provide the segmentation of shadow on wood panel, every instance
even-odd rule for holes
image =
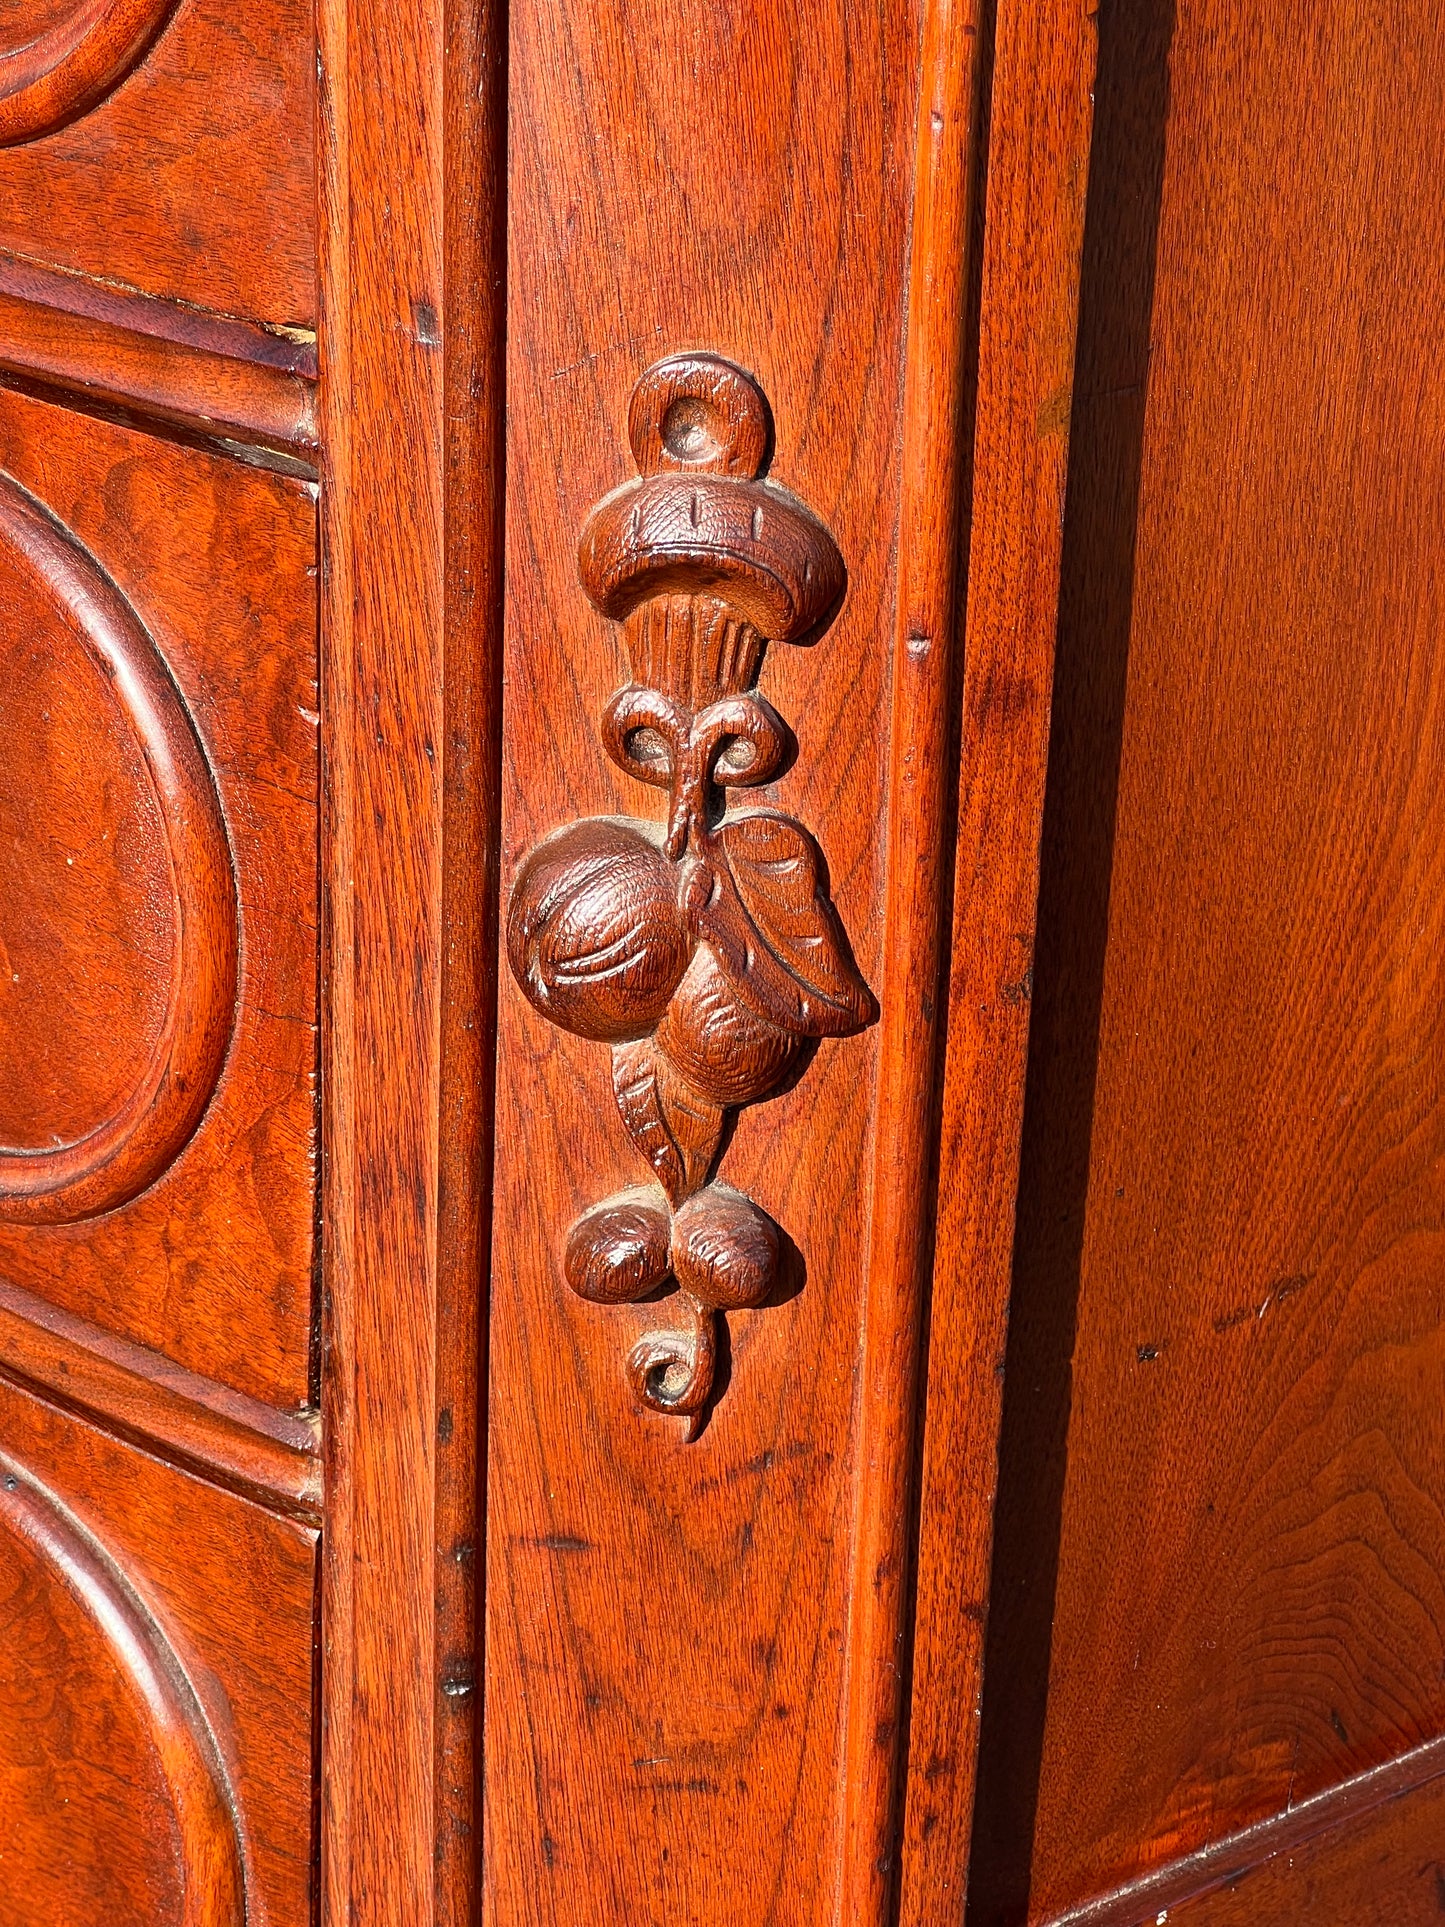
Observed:
[[[1071,1397],[1071,1368],[1082,1250],[1133,590],[1135,534],[1145,417],[1156,246],[1163,177],[1174,0],[1104,0],[1083,261],[1050,760],[1044,825],[1030,1048],[1001,1441],[1000,1473],[967,1927],[1017,1927],[1028,1919],[1033,1841],[1045,1735],[1051,1640]]]

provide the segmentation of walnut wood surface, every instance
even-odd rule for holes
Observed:
[[[171,742],[184,748],[187,712],[208,773],[194,776],[200,797],[213,781],[224,812],[239,908],[240,960],[234,1003],[223,997],[228,1053],[213,1098],[185,1147],[148,1172],[149,1188],[121,1208],[68,1225],[0,1225],[0,1277],[251,1397],[294,1409],[310,1401],[316,976],[315,513],[307,486],[12,395],[0,395],[0,466],[96,559],[149,639],[157,699],[172,704]],[[144,1079],[151,1034],[163,1028],[176,959],[177,903],[201,920],[186,935],[182,1007],[202,996],[200,961],[214,912],[185,844],[169,841],[153,785],[179,779],[160,768],[147,777],[140,737],[123,712],[139,698],[133,676],[110,697],[72,635],[17,609],[3,646],[39,656],[18,666],[6,715],[30,740],[1,786],[9,870],[0,923],[12,960],[1,988],[5,1136],[99,1125]]]
[[[29,140],[65,125],[113,89],[143,54],[171,14],[175,0],[67,0],[63,5],[41,0],[39,18],[32,0],[18,20],[16,0],[7,0],[0,17],[0,146]]]
[[[0,901],[6,902],[0,1001],[0,1221],[73,1223],[120,1207],[163,1175],[188,1142],[212,1097],[232,1035],[239,961],[235,881],[220,801],[189,715],[137,612],[96,560],[41,502],[0,471],[0,676],[9,690],[0,726]]]
[[[566,1227],[600,1194],[635,1182],[636,1152],[595,1093],[595,1045],[554,1030],[504,980],[498,1065],[497,1206],[492,1275],[487,1603],[487,1908],[497,1921],[656,1918],[803,1923],[833,1919],[840,1898],[843,1648],[850,1594],[873,1580],[852,1567],[858,1348],[867,1258],[877,1033],[823,1043],[796,1087],[740,1116],[724,1170],[792,1240],[781,1302],[730,1317],[732,1357],[717,1362],[723,1392],[696,1442],[638,1409],[617,1361],[618,1330],[640,1339],[658,1313],[647,1305],[596,1315],[563,1278]],[[627,413],[638,376],[670,353],[718,353],[747,371],[769,397],[776,425],[772,477],[821,518],[848,564],[848,600],[816,649],[770,651],[760,687],[797,736],[797,762],[761,795],[822,833],[835,901],[865,981],[876,983],[881,949],[907,223],[912,195],[921,10],[911,6],[701,8],[681,27],[674,5],[524,3],[511,8],[508,603],[504,804],[507,871],[542,835],[578,816],[638,812],[636,787],[612,767],[592,720],[627,675],[620,637],[577,596],[572,543],[593,503],[631,478]]]
[[[0,262],[0,375],[50,386],[85,404],[121,409],[216,439],[309,456],[316,445],[314,385],[297,372],[254,359],[247,353],[225,354],[168,339],[136,324],[150,319],[157,304],[130,303],[121,322],[71,312],[11,291],[15,283],[39,285],[49,293],[60,278],[5,273]],[[247,334],[235,345],[247,351],[255,347],[255,337]]]
[[[287,1414],[195,1375],[157,1353],[129,1343],[0,1279],[0,1373],[154,1453],[274,1507],[319,1523],[322,1496],[318,1422],[314,1413]]]
[[[11,1457],[0,1451],[0,1613],[6,1656],[0,1679],[0,1921],[28,1927],[66,1927],[84,1910],[90,1919],[152,1921],[159,1927],[243,1927],[245,1908],[242,1854],[229,1786],[200,1701],[174,1650],[101,1544]]]
[[[317,1535],[104,1437],[51,1407],[0,1382],[0,1626],[0,1847],[0,1920],[7,1926],[241,1927],[242,1919],[290,1923],[310,1920],[313,1889],[311,1809],[313,1604]],[[245,1911],[234,1885],[237,1835]]]
[[[486,1450],[482,1353],[496,969],[502,488],[502,184],[506,29],[499,7],[473,0],[325,0],[320,9],[325,249],[322,375],[326,768],[323,862],[329,892],[325,955],[325,1412],[328,1504],[323,1609],[322,1917],[329,1927],[405,1927],[476,1919],[480,1836],[476,1749],[482,1691],[476,1605],[482,1569],[477,1475]]]
[[[972,1812],[994,1468],[1025,1048],[1028,1033],[1037,852],[1047,754],[1060,557],[1060,515],[1068,442],[1086,162],[1090,140],[1094,47],[1091,10],[1078,0],[1040,6],[1006,3],[999,6],[990,47],[984,231],[979,245],[967,595],[957,799],[957,838],[940,1136],[935,1269],[932,1283],[900,1919],[914,1927],[958,1917],[962,1907]]]
[[[1435,1927],[1445,1909],[1445,1780],[1437,1776],[1427,1785],[1410,1790],[1289,1851],[1277,1853],[1258,1866],[1241,1872],[1204,1896],[1168,1909],[1168,1921],[1187,1927],[1256,1927],[1263,1921],[1302,1927]]]
[[[316,306],[314,101],[315,33],[310,0],[248,0],[240,17],[233,0],[46,0],[34,35],[34,0],[5,0],[0,10],[0,249],[105,282],[185,301],[203,309],[291,328],[315,326]],[[74,41],[72,58],[52,66],[53,52]],[[49,68],[50,79],[25,76],[31,68]]]
[[[1440,269],[1445,227],[1435,165],[1445,120],[1445,38],[1436,9],[1254,5],[1252,0],[1131,0],[1104,13],[1043,886],[970,1922],[1042,1920],[1439,1735],[1445,1725],[1445,1438],[1440,1397],[1445,1077],[1445,701]],[[1284,1871],[1196,1909],[1198,1919],[1373,1921],[1437,1902],[1415,1870],[1440,1856],[1438,1810],[1422,1799],[1417,1827],[1400,1813],[1391,1867],[1345,1858],[1338,1895]]]

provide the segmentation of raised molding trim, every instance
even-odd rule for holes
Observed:
[[[319,1417],[313,1413],[286,1413],[190,1371],[164,1355],[122,1338],[0,1277],[0,1376],[181,1468],[195,1472],[268,1507],[314,1524],[320,1521],[323,1492]]]
[[[16,1460],[0,1451],[0,1522],[61,1578],[130,1687],[159,1759],[176,1823],[177,1872],[184,1927],[244,1927],[247,1913],[244,1863],[233,1796],[218,1749],[198,1695],[175,1650],[114,1559],[86,1528]]]
[[[8,47],[0,46],[0,147],[28,141],[57,130],[94,107],[120,84],[145,54],[173,12],[176,0],[75,0],[65,17],[37,36]]]
[[[166,827],[175,903],[175,952],[164,1027],[141,1080],[109,1119],[75,1143],[40,1150],[0,1148],[0,1220],[24,1223],[74,1222],[116,1208],[156,1181],[177,1157],[199,1124],[218,1080],[233,1030],[239,965],[236,885],[219,797],[195,727],[155,645],[123,593],[95,560],[46,508],[11,478],[0,472],[0,542],[17,556],[34,581],[37,602],[54,610],[78,645],[89,651],[143,748],[152,789]]]
[[[113,289],[0,252],[0,380],[25,389],[56,390],[67,401],[185,430],[212,443],[286,456],[311,468],[317,449],[315,340],[280,335],[252,324],[204,314],[124,289]]]
[[[1437,1737],[1241,1830],[1160,1867],[1134,1881],[1049,1918],[1046,1927],[1138,1927],[1226,1885],[1235,1885],[1281,1852],[1295,1850],[1445,1776],[1445,1737]]]

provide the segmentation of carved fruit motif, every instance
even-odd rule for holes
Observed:
[[[590,819],[565,828],[536,848],[524,862],[514,887],[508,923],[508,956],[517,980],[535,1007],[563,1030],[597,1041],[616,1042],[645,1035],[656,1025],[687,965],[690,948],[677,900],[677,873],[658,847],[639,829],[613,819]]]
[[[585,524],[578,561],[593,606],[624,626],[635,677],[604,708],[601,740],[620,769],[669,795],[665,825],[588,818],[555,833],[526,856],[514,885],[506,931],[510,966],[533,1007],[571,1034],[613,1045],[613,1090],[624,1124],[662,1189],[625,1193],[589,1210],[571,1227],[563,1265],[570,1288],[592,1303],[635,1302],[676,1280],[682,1328],[646,1334],[633,1349],[627,1371],[641,1403],[689,1419],[693,1435],[713,1389],[718,1315],[763,1304],[778,1283],[780,1230],[749,1198],[711,1180],[730,1110],[769,1097],[803,1067],[818,1038],[856,1033],[878,1015],[830,897],[823,853],[803,825],[773,809],[728,814],[727,791],[767,783],[784,773],[796,746],[788,727],[754,687],[768,642],[813,643],[839,610],[847,574],[830,534],[800,500],[760,476],[773,437],[769,407],[752,379],[716,356],[675,356],[647,371],[634,393],[628,428],[641,476],[602,501]]]

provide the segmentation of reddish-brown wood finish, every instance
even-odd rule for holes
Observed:
[[[592,1097],[596,1046],[550,1032],[504,983],[499,1061],[498,1193],[492,1293],[487,1682],[488,1904],[495,1918],[831,1919],[840,1905],[878,1912],[887,1889],[868,1871],[844,1899],[840,1842],[887,1836],[891,1758],[902,1728],[881,1736],[882,1769],[845,1812],[844,1646],[852,1600],[875,1583],[854,1536],[859,1478],[857,1370],[869,1245],[878,1063],[873,1034],[824,1044],[796,1087],[739,1118],[725,1170],[796,1245],[782,1302],[731,1317],[733,1359],[696,1441],[634,1404],[614,1330],[640,1339],[656,1311],[598,1315],[572,1299],[562,1273],[567,1230],[583,1205],[634,1177],[626,1131]],[[886,863],[888,793],[890,731],[911,727],[889,690],[897,617],[898,469],[904,366],[905,255],[917,129],[921,9],[705,9],[680,32],[672,8],[512,8],[509,564],[505,781],[508,874],[534,842],[579,815],[638,810],[635,792],[610,769],[591,720],[627,678],[616,638],[591,614],[571,556],[593,502],[628,479],[627,409],[637,376],[668,351],[720,354],[750,372],[770,400],[776,428],[772,478],[807,502],[834,537],[848,570],[848,601],[816,649],[770,651],[758,689],[796,730],[797,763],[762,795],[808,823],[829,853],[831,890],[866,981],[878,983],[887,890],[898,891],[893,947],[927,937],[931,881]],[[890,1602],[855,1641],[856,1733],[896,1659],[897,1617]],[[907,1384],[886,1384],[891,1441],[907,1442]],[[917,1263],[908,1250],[880,1278],[878,1312]],[[917,1101],[907,1072],[886,1128],[909,1129]],[[937,675],[949,684],[947,584],[940,595]],[[946,393],[934,430],[947,444],[954,426]]]
[[[15,1461],[0,1452],[0,1604],[7,1661],[0,1675],[0,1812],[0,1920],[65,1924],[83,1907],[92,1918],[147,1920],[187,1927],[242,1927],[245,1912],[241,1847],[225,1773],[200,1703],[167,1639],[99,1543]]]
[[[1445,114],[1445,40],[1437,10],[1132,0],[1106,11],[1065,553],[1053,783],[1048,818],[970,1921],[1041,1921],[1293,1805],[1445,1731],[1445,1425],[1439,1393],[1445,1284],[1445,700],[1440,278],[1445,220],[1436,171]],[[1418,1867],[1439,1858],[1438,1821],[1425,1798],[1390,1821],[1393,1862],[1368,1873],[1373,1845],[1322,1844],[1296,1879],[1281,1867],[1194,1911],[1201,1920],[1406,1920],[1437,1904]]]
[[[239,963],[235,885],[227,833],[203,748],[170,676],[134,608],[79,540],[12,478],[0,473],[0,676],[9,690],[0,731],[0,818],[7,832],[0,861],[0,898],[9,904],[0,987],[0,1220],[16,1223],[76,1222],[122,1206],[169,1168],[189,1140],[212,1096],[232,1035]]]
[[[958,1916],[963,1900],[973,1799],[991,1505],[1023,1068],[1029,1018],[1034,900],[1048,733],[1083,205],[1094,60],[1092,13],[1078,0],[1038,7],[1003,1],[993,24],[976,356],[955,878],[937,1206],[937,1252],[929,1312],[929,1357],[900,1918],[915,1927]]]
[[[30,4],[16,34],[2,15],[0,28],[10,29],[0,36],[0,147],[27,140],[66,124],[114,88],[146,50],[171,13],[173,0],[71,0],[57,8],[54,0],[42,0],[40,18]],[[13,0],[7,0],[5,15],[18,12]]]
[[[146,1083],[174,1007],[188,1023],[211,1011],[226,1058],[183,1073],[216,1090],[197,1125],[193,1096],[161,1083],[123,1132],[115,1157],[134,1166],[120,1197],[76,1187],[51,1193],[56,1209],[106,1212],[67,1223],[16,1225],[17,1184],[0,1172],[0,1277],[203,1375],[282,1408],[307,1405],[311,1386],[317,827],[315,511],[308,486],[15,396],[0,395],[0,468],[44,511],[52,555],[6,573],[7,764],[0,786],[8,886],[0,902],[0,930],[11,961],[0,989],[0,1138],[35,1158],[53,1134],[77,1139],[109,1125]],[[67,625],[57,569],[79,542],[93,561],[76,560],[81,586],[103,570],[115,653],[81,643],[99,601]],[[218,802],[226,827],[206,882],[197,839]],[[207,991],[200,964],[208,959],[231,980]]]
[[[1244,1869],[1202,1897],[1167,1909],[1167,1921],[1187,1927],[1260,1927],[1260,1923],[1288,1923],[1290,1927],[1435,1927],[1445,1908],[1445,1781],[1438,1775],[1426,1785],[1394,1798],[1291,1850],[1276,1853],[1256,1867]],[[1158,1912],[1142,1917],[1140,1923],[1158,1920]]]
[[[490,1079],[498,875],[496,817],[502,514],[501,191],[505,33],[498,9],[468,0],[426,0],[400,11],[386,0],[326,0],[321,9],[324,268],[322,367],[326,789],[322,860],[328,887],[323,1055],[325,1109],[324,1392],[327,1468],[323,1633],[322,1919],[330,1927],[392,1927],[472,1921],[479,1889],[477,1583],[482,1567],[479,1509],[482,1289],[490,1173]]]
[[[301,1924],[312,1918],[311,1743],[315,1532],[154,1461],[0,1382],[0,1784],[0,1921],[16,1927],[135,1926],[240,1927],[243,1920]]]
[[[5,0],[0,9],[0,249],[87,276],[278,327],[312,329],[316,314],[314,101],[315,33],[311,0],[249,0],[240,14],[232,0],[41,0],[40,34],[35,36],[35,0]]]
[[[0,0],[0,1927],[632,1927],[1135,1927],[1159,1919],[1394,1927],[1444,1909],[1445,1529],[1441,1524],[1445,938],[1440,148],[1445,41],[1431,12],[1249,0],[249,0]]]

